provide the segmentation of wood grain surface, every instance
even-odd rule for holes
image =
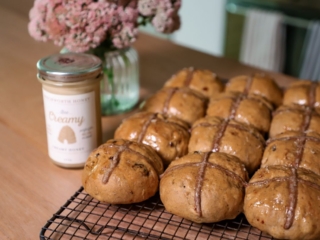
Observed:
[[[0,113],[0,177],[0,239],[39,239],[39,232],[46,222],[59,208],[80,186],[81,169],[65,169],[55,166],[48,157],[42,97],[41,85],[36,79],[36,62],[43,57],[58,52],[59,48],[50,43],[38,43],[30,37],[27,30],[28,18],[28,13],[33,1],[15,1],[3,0],[0,4]],[[249,74],[259,70],[240,64],[235,61],[204,54],[174,44],[164,40],[141,34],[135,46],[139,53],[140,60],[141,94],[142,99],[149,96],[163,86],[164,81],[181,68],[191,66],[202,68],[208,68],[224,78],[228,78],[240,74]],[[108,117],[102,117],[104,141],[111,138],[115,129],[123,118],[131,114],[134,110],[124,114]],[[271,73],[282,87],[295,79],[279,74]]]

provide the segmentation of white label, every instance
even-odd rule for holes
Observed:
[[[95,94],[93,91],[88,93],[76,95],[61,95],[53,94],[43,89],[44,108],[46,123],[49,156],[54,160],[60,163],[69,164],[76,164],[85,163],[90,153],[97,146],[96,125]]]

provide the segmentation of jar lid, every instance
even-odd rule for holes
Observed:
[[[40,79],[61,82],[76,82],[94,78],[98,77],[101,73],[102,68],[102,64],[101,60],[97,57],[93,55],[81,53],[65,53],[61,54],[57,54],[46,57],[39,60],[37,64],[38,76]]]

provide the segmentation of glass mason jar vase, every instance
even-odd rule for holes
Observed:
[[[137,52],[133,47],[123,48],[125,49],[110,50],[106,47],[100,46],[86,52],[95,55],[101,59],[102,63],[102,67],[104,75],[100,87],[101,111],[101,115],[111,115],[127,111],[133,108],[137,103],[139,99],[139,61]],[[65,53],[69,52],[68,49],[64,48],[59,53]]]
[[[137,103],[139,99],[139,64],[137,51],[132,47],[128,47],[128,48],[110,51],[105,51],[104,54],[99,54],[101,59],[103,63],[103,69],[104,77],[101,83],[101,109],[102,115],[110,115],[120,113],[132,109]]]

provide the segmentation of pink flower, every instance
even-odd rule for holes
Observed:
[[[110,29],[109,34],[111,37],[113,45],[117,48],[124,48],[130,46],[136,39],[138,34],[137,21],[139,13],[138,12],[137,8],[133,8],[129,6],[125,7],[127,8],[122,7],[118,7],[117,12],[117,17],[119,21],[114,25],[112,29]]]
[[[47,10],[47,6],[46,6],[48,1],[36,0],[35,0],[34,5],[34,7],[30,10],[29,14],[29,18],[31,19],[28,25],[28,29],[31,36],[40,41],[46,41],[48,40],[48,36],[46,35],[45,28],[45,21]]]
[[[123,25],[120,31],[114,34],[112,41],[115,47],[120,49],[123,48],[130,46],[136,39],[138,34],[138,29],[135,25],[131,23],[126,23],[128,24]]]
[[[153,19],[152,18],[152,23],[156,30],[163,33],[171,33],[176,30],[180,28],[180,18],[178,14],[178,11],[181,5],[181,0],[161,0],[161,1],[158,6],[156,13]]]
[[[117,8],[117,12],[119,23],[119,24],[124,23],[128,23],[128,22],[132,23],[136,23],[138,18],[139,14],[138,10],[135,8],[128,7],[124,8],[120,6],[120,7]]]
[[[108,15],[108,11],[109,3],[103,2],[94,2],[87,5],[82,5],[86,7],[79,13],[72,9],[67,13],[66,18],[70,22],[66,21],[68,25],[69,29],[69,34],[64,34],[65,40],[65,46],[68,50],[77,52],[81,52],[89,50],[91,48],[95,48],[101,44],[106,38],[106,33],[109,28],[111,24],[111,19]]]
[[[110,3],[103,1],[95,2],[91,0],[36,0],[33,7],[30,12],[29,33],[37,40],[43,41],[52,40],[57,46],[65,46],[69,51],[82,52],[97,47],[106,37],[106,33],[111,24],[112,20],[108,12],[112,7]]]
[[[139,0],[138,3],[138,9],[140,14],[144,16],[152,16],[156,14],[157,8],[160,0]]]
[[[138,24],[139,9],[141,9],[141,14],[149,15],[153,18],[152,22],[158,31],[167,32],[171,32],[179,28],[180,22],[177,12],[180,7],[181,0],[139,0],[121,0],[35,0],[33,8],[29,12],[30,21],[28,25],[28,29],[31,36],[37,40],[42,41],[53,41],[54,44],[66,47],[69,51],[82,52],[97,47],[108,38],[114,45],[114,47],[121,48],[129,46],[136,40],[138,32],[137,28]]]

